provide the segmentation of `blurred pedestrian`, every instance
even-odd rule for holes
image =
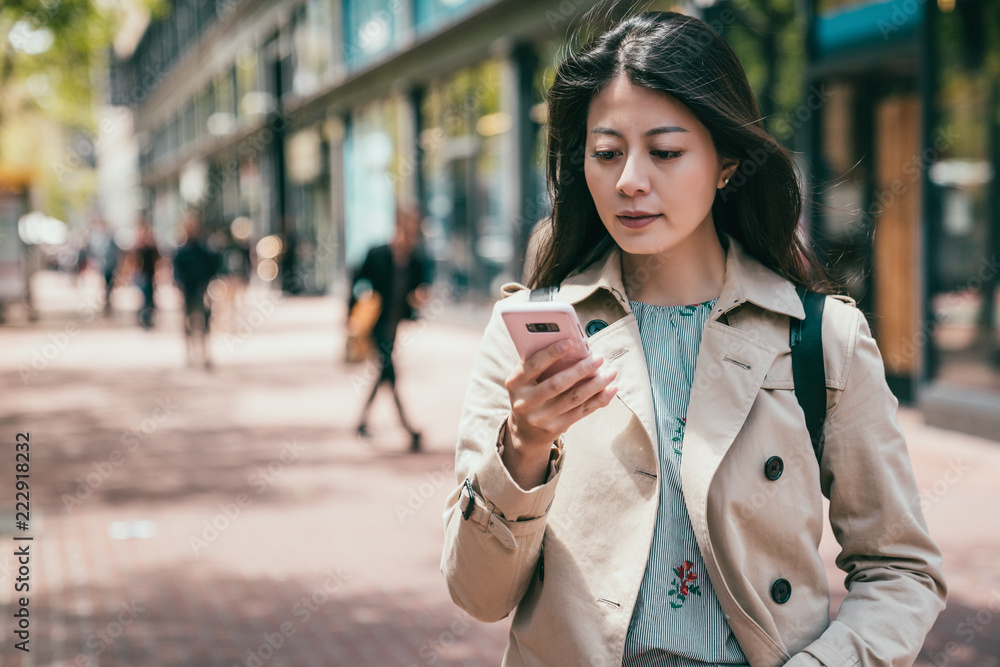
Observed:
[[[208,286],[219,270],[219,255],[208,248],[200,237],[201,229],[200,220],[197,212],[193,210],[186,214],[183,225],[184,242],[176,252],[173,262],[174,279],[182,293],[184,302],[184,328],[187,362],[189,366],[201,363],[207,369],[212,367],[208,340],[210,327],[211,303],[207,293]]]
[[[75,259],[73,267],[73,285],[75,286],[79,283],[81,278],[88,270],[88,254],[89,250],[88,243],[88,232],[84,230],[78,230],[71,242],[71,247],[75,255]]]
[[[417,453],[421,447],[421,433],[416,430],[406,415],[397,388],[397,378],[393,360],[394,345],[398,327],[402,321],[415,319],[419,309],[430,297],[431,266],[422,246],[419,214],[414,206],[397,206],[395,233],[390,243],[370,249],[363,263],[353,277],[348,309],[350,314],[358,298],[353,288],[361,281],[367,281],[380,300],[381,309],[372,331],[374,352],[379,374],[363,407],[357,429],[358,434],[363,437],[369,437],[368,414],[381,383],[387,383],[391,389],[401,423],[410,435],[410,450]]]
[[[138,314],[139,325],[146,330],[155,326],[156,314],[155,293],[155,283],[156,269],[161,257],[156,242],[154,233],[147,220],[141,217],[138,223],[137,239],[134,252],[135,272],[135,280],[143,296],[143,304]]]
[[[112,232],[107,225],[103,218],[97,217],[93,223],[88,246],[88,253],[95,266],[103,277],[104,293],[104,315],[110,315],[112,311],[111,295],[113,290],[121,252]]]
[[[929,534],[881,356],[864,315],[849,297],[826,294],[822,268],[797,235],[802,196],[789,150],[767,132],[745,73],[733,49],[704,20],[674,12],[647,12],[628,17],[595,37],[558,67],[548,94],[548,176],[554,202],[527,285],[506,283],[473,365],[459,427],[455,489],[448,495],[442,568],[453,600],[479,620],[495,621],[514,613],[503,665],[557,665],[818,667],[912,665],[946,598],[940,549]],[[507,305],[549,300],[572,306],[589,338],[582,349],[563,339],[521,360],[500,314]],[[833,623],[830,618],[830,589],[819,548],[824,522],[824,495],[848,592]],[[541,381],[549,369],[568,358],[576,362]]]

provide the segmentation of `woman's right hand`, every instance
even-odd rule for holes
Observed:
[[[539,377],[558,360],[573,354],[576,343],[565,339],[542,349],[518,365],[505,381],[511,404],[511,412],[507,419],[502,459],[515,482],[525,490],[545,483],[551,446],[573,424],[592,412],[609,404],[617,392],[617,387],[612,384],[617,372],[609,368],[601,370],[604,359],[591,353],[573,365],[539,382]]]

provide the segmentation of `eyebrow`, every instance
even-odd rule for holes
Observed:
[[[646,132],[645,137],[675,132],[689,132],[686,128],[675,126],[660,126],[652,129]],[[623,138],[621,133],[611,128],[603,127],[597,127],[592,130],[592,134],[605,134]]]

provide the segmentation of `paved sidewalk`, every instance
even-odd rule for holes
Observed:
[[[37,322],[0,328],[0,361],[5,396],[0,407],[0,434],[11,444],[19,431],[31,433],[31,499],[30,544],[30,654],[13,649],[16,600],[12,492],[0,510],[0,604],[5,610],[0,663],[21,666],[350,666],[499,665],[508,623],[477,623],[451,603],[439,572],[443,502],[453,483],[453,445],[462,396],[486,311],[481,307],[464,314],[443,300],[439,314],[401,334],[398,365],[404,402],[425,434],[425,452],[411,456],[386,392],[376,402],[372,440],[359,442],[352,431],[372,368],[341,364],[343,304],[330,298],[285,298],[256,291],[231,334],[214,336],[215,371],[185,368],[175,297],[165,292],[161,325],[149,333],[132,325],[138,295],[120,289],[111,320],[94,311],[87,288],[70,286],[59,276],[44,275],[38,293],[44,316]],[[925,427],[913,411],[901,411],[932,530],[945,547],[952,596],[918,665],[996,667],[1000,662],[1000,579],[995,512],[1000,474],[1000,444]],[[13,446],[0,461],[0,477],[13,480]],[[844,577],[831,566],[834,589]],[[831,563],[836,544],[825,542]]]

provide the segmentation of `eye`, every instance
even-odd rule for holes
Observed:
[[[602,161],[609,161],[618,156],[618,152],[613,150],[605,150],[601,151],[596,151],[590,156]]]
[[[677,157],[681,157],[682,153],[678,151],[668,151],[654,150],[649,153],[657,158],[662,159],[672,159]]]

